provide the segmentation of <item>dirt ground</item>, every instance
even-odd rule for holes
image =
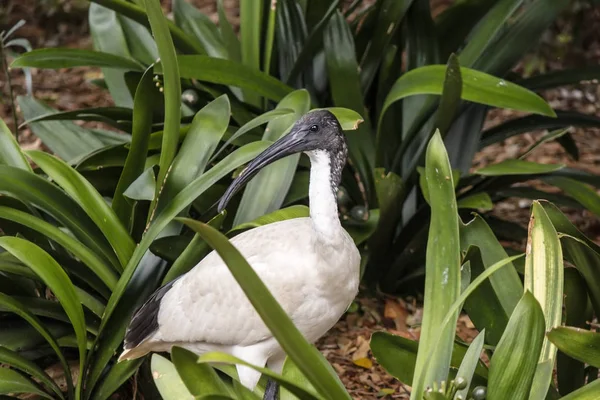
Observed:
[[[409,389],[387,374],[373,358],[369,350],[369,340],[372,333],[379,330],[385,330],[418,340],[422,310],[417,299],[361,294],[357,300],[356,311],[348,313],[317,345],[333,365],[354,398],[359,399],[391,398],[404,399],[409,397]],[[86,18],[85,1],[57,0],[46,2],[57,6],[45,8],[33,0],[9,0],[3,11],[0,7],[0,30],[10,27],[22,17],[28,23],[19,30],[17,36],[27,38],[34,48],[61,46],[83,48],[92,48]],[[600,6],[580,14],[565,13],[544,36],[541,46],[526,57],[516,70],[531,73],[600,64]],[[108,93],[87,81],[101,75],[98,68],[74,68],[61,70],[32,70],[34,96],[61,110],[112,105]],[[528,159],[533,161],[562,163],[600,175],[600,131],[596,129],[573,129],[572,134],[580,150],[580,160],[574,160],[554,141],[536,150]],[[563,110],[573,110],[592,115],[600,115],[600,86],[597,82],[563,87],[545,92],[544,96],[553,107]],[[543,132],[531,132],[486,148],[477,155],[474,166],[478,167],[512,157],[535,142]],[[511,199],[497,204],[493,214],[526,226],[529,218],[530,201],[522,199]],[[600,244],[600,223],[597,217],[586,211],[567,210],[569,217],[586,233]],[[14,132],[14,127],[6,77],[0,70],[0,116]],[[457,335],[469,342],[477,333],[467,316],[462,316],[457,327]],[[514,117],[516,113],[506,110],[496,110],[489,113],[485,126],[490,127]],[[40,148],[42,143],[25,127],[19,130],[19,141],[24,148]],[[11,71],[10,76],[15,94],[26,94],[23,76],[20,71]],[[209,15],[214,15],[216,11],[213,1],[192,1]],[[237,18],[236,1],[225,1],[234,24]],[[434,1],[433,7],[435,14],[440,11],[449,1]],[[18,110],[19,124],[23,122]],[[168,1],[163,1],[168,11]]]

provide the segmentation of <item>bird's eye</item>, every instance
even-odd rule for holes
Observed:
[[[319,126],[317,125],[313,125],[308,129],[312,132],[318,132],[319,130]]]

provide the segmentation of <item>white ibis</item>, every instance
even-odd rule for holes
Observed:
[[[274,143],[252,161],[232,183],[220,200],[218,210],[222,210],[237,191],[264,167],[288,155],[303,152],[310,158],[311,166],[309,189],[310,217],[285,220],[249,230],[232,238],[231,242],[247,260],[307,340],[313,344],[333,326],[348,308],[358,291],[360,254],[352,239],[341,225],[338,215],[336,195],[347,156],[346,141],[338,120],[330,111],[318,110],[306,114],[296,122],[289,133]],[[135,359],[151,352],[169,352],[172,346],[177,345],[198,354],[213,351],[225,352],[253,364],[280,372],[285,358],[285,353],[255,310],[219,255],[214,250],[186,274],[160,288],[135,312],[125,336],[124,350],[119,360]],[[249,389],[254,389],[261,374],[247,367],[237,366],[240,382]]]

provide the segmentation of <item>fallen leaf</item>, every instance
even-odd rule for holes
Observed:
[[[353,363],[358,366],[368,369],[372,368],[373,364],[371,360],[369,358],[365,357],[363,358],[361,358],[353,360]]]

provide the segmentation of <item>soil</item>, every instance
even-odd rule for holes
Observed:
[[[422,309],[416,298],[398,298],[362,293],[357,300],[355,310],[347,314],[318,344],[319,349],[325,354],[354,398],[359,399],[391,398],[398,399],[409,399],[409,389],[388,374],[377,364],[369,350],[369,341],[373,332],[383,330],[418,340]],[[48,0],[41,2],[30,0],[9,0],[6,6],[0,6],[0,30],[9,28],[20,19],[26,19],[26,25],[19,29],[16,36],[27,38],[34,48],[60,47],[92,48],[86,17],[85,0]],[[535,52],[530,53],[515,70],[529,74],[600,63],[600,29],[600,6],[578,13],[571,11],[564,14],[548,31]],[[113,104],[106,91],[90,83],[90,79],[101,76],[98,68],[73,68],[60,70],[32,70],[34,96],[61,110],[106,106]],[[572,135],[579,148],[580,156],[576,161],[556,142],[548,143],[534,151],[527,159],[531,161],[559,163],[600,175],[600,129],[571,129]],[[580,112],[591,115],[600,115],[600,84],[590,82],[546,91],[543,95],[555,108]],[[532,132],[511,138],[478,153],[474,163],[475,168],[514,157],[533,144],[545,132]],[[531,201],[513,198],[497,204],[492,213],[497,216],[527,226]],[[588,211],[565,209],[571,220],[596,242],[600,243],[600,220]],[[14,133],[15,130],[6,77],[0,70],[0,116]],[[19,129],[19,143],[27,149],[44,147],[26,126]],[[477,334],[468,317],[462,315],[457,328],[457,335],[468,342]],[[490,127],[517,116],[515,112],[507,110],[494,110],[487,116],[486,127]],[[15,95],[27,94],[22,71],[14,70],[9,73]],[[215,19],[216,7],[213,1],[194,0],[193,3]],[[238,17],[236,1],[224,1],[235,24]],[[449,1],[433,1],[433,9],[436,14],[447,5]],[[18,124],[24,122],[17,108]],[[162,1],[166,12],[170,1]],[[524,243],[513,243],[517,247],[523,247]],[[533,182],[536,186],[543,187],[540,182]]]

